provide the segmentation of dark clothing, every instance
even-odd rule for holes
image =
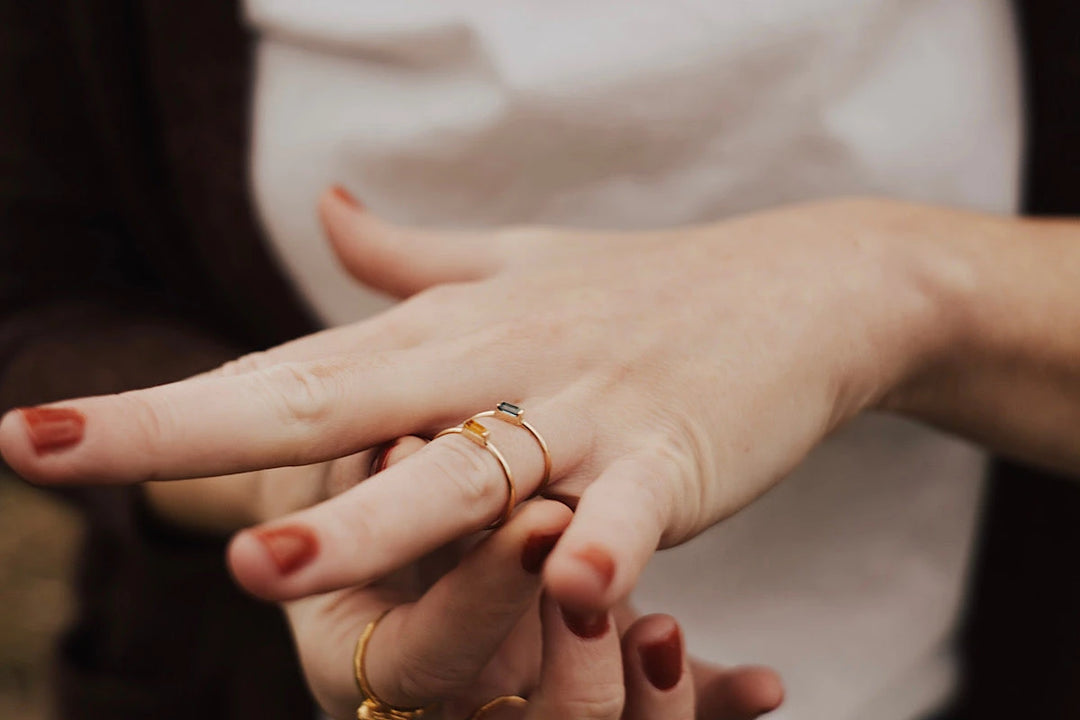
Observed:
[[[1080,482],[1001,460],[993,465],[961,650],[965,669],[961,697],[954,716],[961,720],[991,718],[1080,718],[1080,495]],[[1018,0],[1015,5],[1023,52],[1026,118],[1025,212],[1034,215],[1080,216],[1080,4],[1074,0]]]
[[[250,43],[233,4],[211,0],[160,1],[89,0],[27,2],[0,0],[0,410],[78,395],[118,391],[182,378],[245,352],[309,332],[315,327],[263,245],[248,200],[245,159]],[[236,589],[224,568],[224,539],[188,537],[157,524],[143,509],[140,489],[112,487],[64,492],[83,508],[89,525],[77,571],[77,614],[57,656],[58,714],[64,718],[252,719],[279,720],[314,717],[313,702],[303,682],[284,620],[276,607],[254,601]]]
[[[72,396],[134,388],[183,377],[245,352],[309,332],[315,324],[267,251],[253,218],[246,176],[247,101],[250,75],[250,42],[233,4],[215,0],[80,0],[27,2],[0,0],[0,410]],[[59,652],[59,711],[63,718],[305,718],[313,711],[281,616],[275,608],[255,602],[234,588],[224,568],[222,539],[196,538],[161,526],[144,509],[138,487],[66,491],[84,510],[90,526],[79,568],[79,613]],[[1080,572],[1080,488],[1029,468],[1000,464],[996,469],[965,646],[968,669],[959,717],[1080,718]],[[1080,5],[1073,0],[1019,3],[1025,53],[1029,116],[1027,207],[1032,212],[1080,215]]]

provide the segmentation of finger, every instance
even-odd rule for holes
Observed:
[[[405,596],[368,589],[349,589],[286,603],[284,606],[296,643],[302,669],[318,704],[333,718],[355,717],[360,701],[353,671],[353,657],[357,641],[366,625],[389,609],[407,600]]]
[[[692,662],[691,667],[694,676],[697,698],[697,717],[701,720],[751,720],[774,710],[782,704],[784,696],[782,680],[772,668],[753,666],[735,667],[722,669],[706,663]]]
[[[545,568],[545,586],[561,604],[583,611],[604,612],[625,598],[636,584],[640,574],[657,547],[665,527],[671,501],[661,489],[671,485],[663,475],[664,465],[650,458],[639,455],[619,460],[604,471],[583,493],[575,511],[576,517]]]
[[[237,536],[229,547],[229,561],[238,582],[253,594],[266,599],[281,600],[366,583],[457,538],[485,528],[502,515],[510,499],[503,470],[490,453],[457,434],[437,439],[407,458],[351,490],[325,502]],[[522,429],[500,421],[489,422],[492,443],[504,454],[513,473],[518,498],[528,497],[536,488],[543,473],[543,459],[532,437]],[[568,436],[569,423],[563,422],[553,433],[559,448],[576,453],[584,452],[583,435]],[[554,453],[554,468],[559,472],[562,459]],[[545,427],[543,405],[536,423]]]
[[[416,568],[409,567],[381,581],[377,589],[347,589],[285,603],[284,607],[295,635],[305,674],[320,706],[336,717],[349,717],[357,704],[356,685],[350,661],[355,642],[366,623],[382,615],[386,611],[409,600],[409,593],[416,585]],[[404,437],[383,445],[368,463],[368,477],[403,460],[425,444],[421,438]],[[448,566],[439,577],[453,571]],[[356,471],[349,476],[360,475]]]
[[[694,720],[694,680],[689,671],[681,629],[672,617],[664,615],[651,615],[639,619],[630,627],[622,639],[622,652],[626,690],[626,707],[621,720]],[[728,720],[725,716],[713,720]]]
[[[377,694],[392,705],[420,706],[453,696],[469,707],[492,695],[522,691],[529,677],[517,677],[518,687],[481,687],[474,682],[538,598],[541,586],[539,572],[543,561],[572,517],[567,507],[552,501],[539,501],[526,504],[509,522],[474,548],[455,569],[441,579],[406,611],[396,611],[387,617],[372,637],[368,655],[369,679]],[[501,680],[513,682],[513,668],[505,667]]]
[[[539,687],[531,696],[526,717],[530,720],[562,720],[568,718],[579,720],[617,720],[622,713],[624,702],[624,680],[618,635],[609,614],[587,620],[559,608],[554,599],[546,595],[541,602],[543,632],[543,657]]]
[[[420,433],[449,425],[526,385],[527,368],[497,367],[487,354],[474,352],[478,338],[472,337],[420,351],[398,351],[282,364],[232,377],[214,377],[186,381],[115,395],[80,399],[44,409],[12,411],[0,419],[0,451],[11,467],[26,478],[42,483],[119,482],[211,476],[289,465],[311,464],[351,454],[398,436]],[[57,432],[62,433],[63,446],[57,446]]]
[[[397,226],[379,218],[337,188],[325,193],[320,201],[319,211],[333,248],[349,273],[365,284],[398,297],[405,297],[437,284],[475,280],[491,275],[502,265],[504,245],[493,231],[462,232],[427,230]]]

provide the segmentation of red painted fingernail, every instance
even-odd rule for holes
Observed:
[[[302,527],[286,527],[268,530],[258,530],[254,531],[255,536],[265,547],[281,574],[286,575],[292,573],[312,560],[317,553],[318,547],[317,539],[311,531]]]
[[[531,536],[525,541],[521,557],[521,565],[526,572],[533,574],[539,574],[542,569],[544,562],[563,533],[559,532],[544,534],[539,533]]]
[[[644,674],[651,684],[658,689],[664,691],[669,690],[677,685],[682,675],[682,638],[678,626],[674,625],[668,634],[656,641],[642,645],[639,649],[639,654]]]
[[[581,613],[561,607],[561,612],[566,625],[574,634],[583,639],[593,639],[603,636],[609,628],[609,620],[608,613],[595,613],[591,612]]]
[[[356,210],[362,209],[363,206],[361,202],[354,197],[346,188],[339,184],[335,184],[331,189],[332,193],[340,200],[352,208]]]
[[[27,428],[28,435],[35,450],[39,455],[70,447],[80,442],[84,434],[85,416],[77,410],[69,408],[53,407],[18,408],[18,410]]]
[[[394,448],[401,442],[400,438],[389,443],[384,444],[377,453],[373,459],[370,470],[369,475],[374,475],[386,469],[389,457]]]
[[[615,568],[614,562],[607,550],[597,545],[590,545],[575,553],[575,557],[592,567],[595,572],[602,583],[605,590],[614,578]]]

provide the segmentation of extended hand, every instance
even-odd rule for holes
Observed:
[[[326,331],[244,359],[214,375],[121,395],[71,401],[58,408],[10,414],[0,424],[0,449],[11,466],[28,478],[49,483],[189,477],[318,462],[352,454],[398,436],[429,436],[505,399],[521,405],[552,451],[552,480],[543,492],[576,507],[575,516],[545,565],[545,585],[562,606],[603,613],[628,593],[654,549],[684,541],[757,497],[786,473],[832,428],[879,398],[933,343],[917,321],[932,308],[918,284],[919,270],[883,229],[880,208],[871,203],[830,203],[792,208],[701,228],[634,234],[601,234],[542,229],[446,233],[397,228],[328,194],[321,208],[335,246],[347,267],[362,281],[410,299],[367,322]],[[498,518],[508,498],[503,473],[490,452],[458,435],[438,439],[405,461],[337,497],[239,536],[232,546],[232,566],[243,585],[269,599],[288,599],[368,583]],[[535,441],[519,428],[494,420],[488,428],[514,471],[519,499],[538,490],[543,462]],[[49,415],[80,426],[78,442],[44,443]],[[294,538],[289,559],[270,551],[263,539],[284,532]]]

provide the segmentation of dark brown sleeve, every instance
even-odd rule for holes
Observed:
[[[258,238],[252,227],[229,229],[230,218],[244,216],[234,199],[245,195],[242,148],[233,143],[223,153],[194,153],[202,163],[221,163],[210,184],[197,185],[208,172],[185,175],[194,188],[181,193],[153,131],[161,119],[137,92],[108,96],[148,68],[113,56],[114,66],[99,65],[94,37],[112,54],[146,46],[137,39],[154,3],[0,1],[0,410],[66,397],[119,391],[178,379],[213,366],[270,339],[277,323],[290,335],[303,311],[255,313],[230,304],[227,294],[214,290],[231,267],[242,281],[231,285],[244,295],[243,278],[257,279],[268,261],[251,250]],[[146,509],[140,489],[110,487],[64,492],[86,518],[86,531],[76,571],[76,615],[57,652],[57,715],[62,718],[188,718],[280,720],[313,717],[313,703],[303,684],[285,624],[277,608],[254,601],[235,589],[225,569],[222,540],[189,535],[159,523]],[[185,229],[213,226],[216,233],[247,237],[250,245],[235,244],[218,255],[175,240],[185,212],[192,216]],[[181,118],[182,134],[162,132],[177,144],[199,142],[213,118],[243,118],[243,91],[212,116]],[[198,30],[198,7],[212,7],[217,14],[238,12],[230,3],[177,3]],[[200,44],[178,44],[210,53],[208,41],[236,39],[239,25],[230,37],[207,29]],[[166,209],[171,198],[200,196],[203,203],[221,202],[216,214],[199,212],[199,202],[176,200],[174,213]],[[244,318],[258,316],[271,331],[244,333]],[[205,268],[209,257],[224,274],[217,278]],[[244,57],[245,47],[232,47],[230,56]],[[183,95],[174,87],[161,90],[174,98]]]
[[[1080,717],[1080,513],[1080,485],[1072,478],[998,458],[992,465],[961,648],[965,674],[958,700],[950,720],[1027,717],[1063,720]],[[1080,5],[1073,0],[1014,0],[1014,7],[1023,58],[1026,117],[1026,151],[1023,204],[1026,215],[1080,216]]]

